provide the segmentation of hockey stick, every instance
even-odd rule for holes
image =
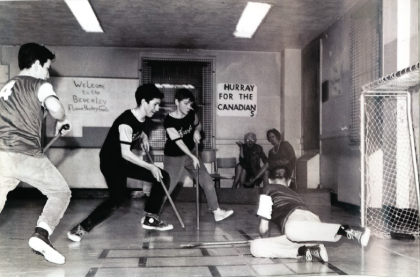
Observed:
[[[44,154],[56,140],[60,137],[61,137],[61,131],[63,130],[67,130],[71,127],[67,124],[63,125],[57,135],[49,141],[49,142],[43,149]]]
[[[197,229],[199,229],[200,223],[200,209],[199,204],[200,206],[199,199],[199,169],[200,163],[197,167],[196,182],[196,209],[197,225]],[[195,143],[196,155],[197,159],[199,159],[198,153],[199,155],[198,148],[198,144],[197,142]]]
[[[185,248],[192,248],[200,246],[204,246],[219,245],[224,245],[241,244],[246,244],[251,242],[251,240],[247,240],[243,241],[235,241],[217,242],[208,242],[192,244],[184,244],[180,245],[180,247]]]
[[[183,221],[179,214],[177,209],[166,187],[161,178],[160,182],[164,190],[166,195],[169,200],[176,215],[179,221],[182,228],[185,228],[184,222]],[[154,164],[154,162],[149,153],[144,147],[142,147],[145,152],[147,155],[151,163]]]

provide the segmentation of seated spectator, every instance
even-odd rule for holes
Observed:
[[[264,152],[262,147],[256,143],[257,139],[254,133],[251,132],[244,135],[244,142],[238,141],[237,143],[240,148],[239,162],[235,169],[235,179],[232,188],[243,187],[247,188],[251,188],[257,185],[257,186],[262,182],[262,178],[258,178],[251,184],[248,183],[259,171],[261,167],[261,160],[264,164],[267,163],[267,157]]]
[[[296,157],[294,149],[288,141],[282,141],[281,134],[278,130],[274,129],[267,130],[267,139],[274,147],[269,151],[268,156],[268,162],[262,166],[259,170],[246,186],[251,186],[261,178],[263,179],[263,185],[267,186],[269,182],[269,171],[279,166],[285,166],[288,174],[291,178],[294,173],[296,161]]]

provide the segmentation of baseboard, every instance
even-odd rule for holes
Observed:
[[[338,196],[336,193],[332,193],[331,191],[331,205],[337,207],[339,207],[352,212],[359,213],[360,213],[360,206],[348,203],[342,202],[338,200]]]
[[[258,204],[260,189],[256,188],[246,189],[216,188],[216,192],[219,204],[233,204],[254,205]],[[331,205],[330,192],[326,189],[299,189],[297,191],[307,205],[316,205],[329,206]],[[72,199],[99,199],[109,197],[108,189],[71,189],[72,193]],[[174,191],[171,196],[174,202],[195,203],[196,199],[196,187],[186,187],[178,186]],[[47,199],[41,192],[34,188],[18,188],[8,193],[8,199]],[[201,204],[207,202],[203,191],[200,187],[199,199]],[[142,189],[128,189],[127,198],[130,198],[132,191],[138,191]]]

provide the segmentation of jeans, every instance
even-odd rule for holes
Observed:
[[[168,172],[171,177],[169,191],[170,195],[175,188],[180,179],[183,169],[186,169],[191,175],[195,177],[197,175],[197,171],[194,167],[192,159],[186,155],[175,157],[164,155],[164,169]],[[201,159],[199,157],[200,163],[199,174],[199,178],[200,184],[204,191],[209,208],[213,211],[219,208],[218,200],[213,183],[213,181]]]
[[[46,156],[39,156],[35,157],[24,154],[11,152],[0,151],[0,213],[4,207],[7,197],[8,192],[14,190],[21,181],[27,183],[41,191],[48,199],[38,220],[38,224],[44,221],[53,231],[58,224],[68,206],[71,196],[71,192],[66,181],[59,171],[50,161]]]
[[[162,206],[166,195],[160,182],[156,180],[150,171],[127,161],[123,161],[122,164],[105,163],[101,161],[100,167],[101,171],[105,178],[109,192],[109,198],[97,207],[86,219],[81,222],[81,226],[88,232],[92,230],[96,226],[108,218],[124,203],[127,198],[128,193],[127,184],[127,177],[152,183],[152,186],[150,194],[146,201],[144,211],[148,213],[159,215]],[[161,169],[164,184],[168,189],[170,180],[169,174],[165,171]]]
[[[298,248],[304,245],[309,246],[315,245],[307,242],[318,242],[322,241],[333,242],[337,242],[342,236],[337,234],[341,224],[325,223],[320,222],[319,217],[311,212],[304,210],[296,209],[288,218],[285,228],[285,234],[280,236],[256,239],[251,242],[250,249],[252,255],[256,257],[275,258],[297,258]]]

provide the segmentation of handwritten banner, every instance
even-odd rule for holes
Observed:
[[[135,92],[139,84],[139,79],[120,79],[98,78],[82,78],[60,77],[55,77],[49,79],[53,86],[66,111],[67,116],[73,125],[73,129],[66,137],[83,137],[83,127],[110,127],[115,119],[125,110],[136,107]],[[50,137],[54,135],[55,127],[55,120],[47,116],[47,136]]]
[[[216,108],[218,116],[228,116],[251,117],[255,117],[257,114],[257,86],[254,84],[243,84],[225,83],[221,83],[217,85],[217,101]]]

